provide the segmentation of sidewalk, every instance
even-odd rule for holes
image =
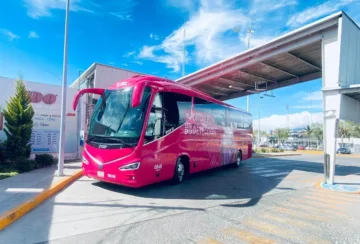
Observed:
[[[323,151],[309,150],[297,150],[296,152],[300,154],[317,155],[323,155],[324,153]],[[337,157],[341,157],[356,158],[360,158],[360,154],[336,154]]]
[[[0,180],[0,216],[6,212],[16,207],[37,195],[54,184],[68,177],[81,169],[81,162],[71,162],[69,163],[65,163],[64,168],[64,176],[60,177],[56,176],[57,172],[57,166],[34,170],[30,172],[20,174],[15,176]]]

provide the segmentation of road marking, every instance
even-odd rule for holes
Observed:
[[[307,195],[303,196],[303,198],[313,200],[324,203],[336,205],[345,205],[350,204],[352,203],[342,201],[340,200],[325,198],[323,198],[312,196],[305,196]]]
[[[352,195],[344,193],[334,193],[329,191],[323,190],[313,190],[307,193],[308,194],[317,196],[321,196],[334,199],[338,199],[346,201],[360,202],[360,197],[357,195]]]
[[[261,173],[266,173],[279,172],[276,170],[254,170],[250,172],[253,173],[258,174]]]
[[[43,191],[45,189],[41,188],[8,188],[4,191],[7,192],[14,192],[19,193],[19,192],[23,193],[27,192],[28,193],[38,193]]]
[[[338,206],[328,204],[320,203],[316,201],[307,199],[290,199],[291,203],[292,202],[296,201],[295,204],[301,204],[315,206],[320,208],[331,209],[342,212],[340,207]]]
[[[286,175],[292,172],[278,172],[280,173],[275,173],[263,174],[260,176],[265,177],[270,177],[282,175]]]
[[[278,226],[266,223],[267,222],[252,220],[247,220],[249,221],[245,221],[242,223],[252,228],[260,230],[266,233],[286,239],[294,241],[298,241],[295,237],[300,235],[302,240],[306,240],[307,243],[330,243],[330,242],[326,240],[322,240],[315,237],[311,237],[307,235],[303,235],[306,233],[300,233],[287,229],[283,228],[279,228]]]
[[[330,215],[342,218],[347,217],[351,217],[347,214],[342,212],[335,212],[332,210],[326,209],[326,207],[319,208],[312,206],[300,204],[293,203],[289,204],[286,204],[282,202],[278,204],[284,206],[282,207],[287,207],[303,209],[303,210],[315,213],[319,212],[321,214],[327,215],[331,214]]]
[[[223,243],[209,237],[204,237],[206,238],[203,238],[197,243],[202,244],[221,244]]]
[[[232,235],[239,239],[248,243],[249,243],[258,244],[256,243],[263,244],[272,244],[276,243],[274,240],[268,239],[264,237],[259,236],[247,231],[234,228],[230,227],[231,228],[224,229],[223,231],[225,234]]]
[[[274,210],[279,212],[282,213],[294,216],[299,218],[304,219],[304,218],[313,220],[318,221],[328,221],[328,218],[326,217],[315,215],[309,214],[305,214],[298,211],[291,210],[283,207],[275,207]]]
[[[282,223],[293,225],[298,227],[301,228],[311,229],[315,229],[319,228],[319,227],[313,224],[306,222],[302,220],[298,220],[296,219],[283,216],[280,217],[280,216],[273,215],[269,213],[265,213],[264,215],[259,215],[263,218],[269,219]]]

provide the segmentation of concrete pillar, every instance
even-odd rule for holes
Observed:
[[[324,37],[322,41],[322,80],[323,102],[324,119],[323,122],[324,130],[323,136],[324,154],[329,156],[329,175],[326,176],[325,183],[332,184],[334,183],[336,156],[336,134],[337,124],[339,117],[340,104],[341,96],[338,91],[339,87],[339,78],[340,56],[340,37],[338,32],[334,35]],[[325,156],[324,163],[325,163]]]

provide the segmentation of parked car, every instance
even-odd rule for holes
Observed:
[[[338,154],[351,154],[351,150],[348,148],[339,148],[337,151]]]
[[[298,146],[298,150],[305,150],[305,147],[303,146]]]
[[[280,148],[286,151],[296,151],[296,148],[294,146],[290,145],[283,145],[285,146],[281,146]]]

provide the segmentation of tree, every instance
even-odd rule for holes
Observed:
[[[275,130],[274,133],[280,142],[281,141],[282,141],[288,138],[290,134],[290,130],[287,128],[279,128]]]
[[[27,91],[24,83],[21,77],[16,82],[15,95],[9,99],[6,103],[6,107],[3,111],[5,122],[5,126],[4,131],[7,137],[5,143],[5,147],[8,159],[12,161],[22,158],[29,158],[31,153],[31,147],[30,143],[33,125],[33,121],[34,111],[32,107],[30,97]]]
[[[322,141],[323,139],[323,128],[322,124],[318,123],[315,123],[311,125],[312,135],[314,135],[314,136],[318,141]]]
[[[343,141],[345,137],[346,138],[350,139],[351,135],[352,127],[351,129],[351,124],[347,122],[343,121],[340,121],[340,122],[338,126],[338,136],[341,137],[341,142],[344,143]]]

